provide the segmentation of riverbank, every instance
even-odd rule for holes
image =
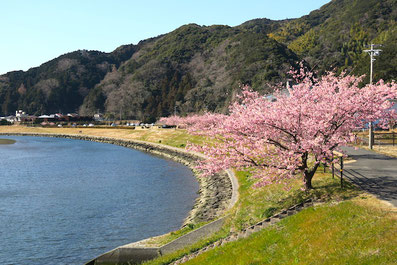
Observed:
[[[16,141],[15,140],[7,139],[0,139],[0,145],[5,145],[14,144]]]
[[[328,168],[325,174],[321,166],[313,179],[314,189],[308,192],[302,190],[302,182],[298,178],[291,183],[291,189],[286,190],[283,185],[275,184],[254,189],[255,180],[251,178],[249,172],[236,172],[239,190],[238,202],[229,210],[219,231],[185,248],[169,253],[162,253],[160,248],[151,248],[159,257],[143,264],[151,265],[178,264],[187,260],[187,264],[245,264],[250,263],[271,264],[288,263],[313,264],[364,264],[370,257],[373,264],[393,264],[397,257],[395,252],[396,244],[397,212],[394,208],[365,193],[346,181],[341,189],[340,180],[333,177]],[[176,147],[185,146],[187,140],[198,142],[202,140],[190,136],[183,130],[137,130],[113,129],[107,132],[102,129],[83,129],[81,134],[85,135],[97,133],[102,135],[116,134],[129,139],[151,141],[155,144],[159,142]],[[308,200],[312,201],[313,205],[300,212],[285,216],[280,222],[276,222],[264,228],[263,223],[279,218],[279,213]],[[171,233],[167,236],[166,243],[172,236],[179,237],[191,228],[187,226],[183,229]],[[56,128],[34,128],[35,132],[46,133],[62,132]],[[154,244],[164,244],[164,240],[154,239]],[[12,130],[27,130],[17,127]],[[7,130],[0,127],[0,132]],[[242,233],[244,238],[239,238]],[[233,239],[237,234],[237,240]]]
[[[182,149],[186,146],[187,141],[195,143],[201,143],[202,138],[195,136],[188,135],[185,130],[177,129],[163,129],[155,127],[148,129],[142,129],[140,126],[133,129],[129,127],[121,128],[116,127],[112,128],[97,128],[88,127],[80,128],[64,127],[60,128],[56,127],[37,127],[17,126],[13,125],[11,126],[0,126],[0,132],[15,133],[37,133],[60,134],[73,134],[102,137],[107,137],[128,140],[135,140],[153,143],[157,143],[168,146],[176,147]]]
[[[175,262],[163,263],[150,262],[144,265],[163,264],[182,264],[190,265],[213,264],[313,264],[319,265],[330,264],[396,264],[397,256],[396,248],[397,224],[396,220],[397,212],[387,205],[379,203],[377,199],[370,195],[363,195],[348,200],[316,204],[264,228],[256,230],[247,236],[235,240],[231,240],[226,244],[219,244],[212,248],[208,246],[200,251],[194,252]]]

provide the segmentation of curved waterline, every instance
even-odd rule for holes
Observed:
[[[199,197],[196,201],[196,203],[185,222],[186,223],[205,220],[206,221],[211,220],[222,215],[227,210],[234,206],[238,199],[238,183],[232,171],[228,170],[226,174],[216,176],[212,179],[208,178],[201,179]],[[20,133],[0,133],[0,134],[7,135],[38,136],[68,138],[109,143],[124,146],[157,154],[167,157],[191,167],[197,159],[201,159],[204,157],[200,154],[193,154],[184,150],[163,145],[139,141],[135,141],[93,136],[76,135],[54,134]]]
[[[192,173],[188,168],[172,161],[134,150],[113,145],[66,139],[57,139],[41,137],[12,137],[18,141],[16,145],[0,147],[2,155],[0,178],[0,221],[1,225],[0,240],[0,264],[80,264],[105,251],[126,243],[178,229],[194,204],[199,186]]]
[[[198,178],[200,186],[199,195],[193,208],[189,215],[186,219],[185,223],[210,221],[222,215],[227,210],[233,207],[237,201],[239,196],[238,191],[238,182],[232,170],[229,169],[223,174],[202,178]],[[191,168],[195,174],[194,166],[197,160],[204,159],[205,155],[198,153],[194,153],[178,148],[144,141],[106,137],[82,135],[80,134],[64,134],[42,133],[0,133],[0,135],[31,136],[45,137],[64,138],[98,142],[114,144],[162,156],[183,164]]]
[[[10,139],[0,139],[0,145],[7,145],[16,143],[16,140]]]

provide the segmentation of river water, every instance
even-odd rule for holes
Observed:
[[[81,264],[118,246],[178,229],[192,207],[197,196],[198,184],[191,171],[181,164],[142,152],[114,145],[76,140],[55,138],[33,137],[1,136],[1,138],[16,139],[16,144],[0,145],[0,264]]]

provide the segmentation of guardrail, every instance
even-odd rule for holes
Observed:
[[[395,146],[395,145],[397,142],[397,133],[396,133],[393,131],[389,133],[380,133],[374,132],[374,144],[383,145],[391,145]]]
[[[397,132],[391,131],[393,132],[375,132],[373,133],[374,137],[374,141],[373,145],[390,145],[394,146],[397,145]],[[360,136],[362,137],[357,137],[356,142],[356,144],[368,144],[368,136],[366,137],[364,137]]]

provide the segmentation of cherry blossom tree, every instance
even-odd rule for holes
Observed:
[[[169,117],[164,118],[166,117],[161,118],[159,121],[160,124],[164,124],[172,126],[178,126],[183,124],[184,118],[181,117],[176,115],[173,115]]]
[[[203,153],[209,158],[197,166],[206,174],[212,174],[230,167],[252,171],[254,177],[258,179],[256,185],[260,186],[272,183],[281,183],[288,184],[292,179],[302,178],[306,189],[312,189],[312,179],[320,163],[329,163],[334,159],[333,152],[340,146],[350,143],[355,139],[354,130],[362,128],[369,122],[377,120],[382,124],[387,124],[386,119],[396,118],[396,113],[390,110],[392,100],[397,98],[397,85],[393,83],[385,83],[381,81],[374,85],[359,87],[362,77],[348,76],[337,76],[331,73],[318,79],[297,71],[294,76],[301,81],[287,90],[277,90],[273,95],[273,100],[253,91],[248,87],[244,87],[239,100],[235,102],[230,106],[228,115],[208,113],[184,118],[179,118],[178,123],[188,125],[188,131],[193,134],[207,137],[209,141],[203,145],[188,145],[189,149]]]

